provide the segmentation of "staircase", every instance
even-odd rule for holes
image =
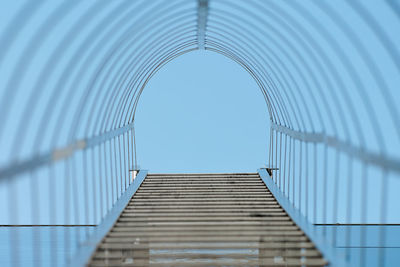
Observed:
[[[257,173],[237,173],[233,174],[149,174],[124,210],[112,229],[104,239],[92,257],[89,266],[234,266],[325,266],[327,263],[313,244],[295,224],[277,202]]]

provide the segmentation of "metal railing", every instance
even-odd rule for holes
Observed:
[[[150,78],[166,63],[180,55],[197,49],[196,3],[184,1],[138,1],[46,3],[41,1],[22,3],[6,3],[10,16],[2,16],[0,64],[2,81],[0,87],[0,117],[4,124],[0,131],[0,144],[2,153],[0,157],[1,223],[2,242],[7,245],[2,262],[6,265],[18,266],[27,264],[52,266],[65,265],[77,260],[87,246],[99,232],[99,225],[106,223],[115,208],[121,206],[121,200],[128,197],[134,186],[132,174],[138,170],[134,122],[134,116],[140,95]]]
[[[283,197],[312,225],[351,224],[392,224],[400,222],[400,216],[396,206],[400,166],[400,111],[398,107],[400,76],[400,54],[397,30],[400,26],[400,6],[397,1],[386,0],[380,3],[351,1],[239,1],[218,0],[212,1],[93,1],[53,3],[41,1],[29,1],[25,3],[6,3],[0,19],[0,122],[0,189],[1,225],[20,226],[20,230],[6,226],[4,236],[9,244],[7,254],[9,264],[22,265],[20,243],[26,234],[22,226],[46,225],[55,227],[70,225],[48,236],[38,231],[31,233],[34,262],[38,265],[64,265],[75,254],[79,244],[90,238],[93,228],[103,220],[132,182],[130,171],[137,170],[136,143],[134,129],[134,120],[140,96],[150,79],[166,64],[177,57],[199,49],[222,54],[239,64],[255,80],[266,103],[271,122],[269,156],[272,180]],[[65,254],[59,255],[55,246],[49,248],[51,256],[46,262],[46,248],[37,245],[37,240],[46,240],[53,244],[61,242]],[[387,234],[383,226],[379,234],[380,253],[376,264],[386,266],[384,250]],[[337,230],[328,231],[323,228],[322,233],[332,247],[337,246]],[[367,258],[365,248],[356,259],[364,267]],[[354,234],[349,227],[344,237],[348,248]],[[365,231],[360,230],[360,244],[366,244],[368,237]],[[354,262],[349,249],[344,252],[348,263]]]

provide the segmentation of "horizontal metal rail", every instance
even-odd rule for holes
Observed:
[[[96,146],[117,136],[119,136],[129,131],[134,127],[134,122],[122,127],[108,131],[96,136],[91,137],[86,139],[78,140],[62,148],[55,149],[49,152],[34,156],[29,159],[9,165],[1,169],[0,170],[0,181],[11,178],[16,175],[20,174],[39,167],[45,165],[67,158],[73,155],[76,151],[87,149]]]
[[[272,129],[285,134],[297,140],[310,143],[321,143],[334,148],[350,156],[358,159],[368,164],[374,165],[383,169],[395,172],[400,173],[400,160],[396,159],[390,158],[382,154],[379,154],[367,151],[366,149],[361,147],[357,147],[348,142],[342,141],[337,138],[333,136],[329,136],[323,133],[318,133],[302,132],[291,129],[285,126],[279,125],[273,122],[271,122]]]

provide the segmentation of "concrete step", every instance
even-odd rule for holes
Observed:
[[[216,242],[306,242],[308,241],[307,237],[303,236],[264,236],[260,238],[259,236],[173,236],[175,237],[167,236],[158,236],[154,237],[137,237],[135,240],[142,243],[151,242],[151,243],[156,242],[205,242],[209,243]],[[104,242],[115,243],[127,243],[132,242],[132,237],[111,236],[107,236]]]
[[[179,217],[171,216],[161,216],[143,217],[137,216],[139,217],[126,216],[122,215],[118,220],[118,222],[200,222],[219,222],[223,221],[248,222],[258,221],[263,222],[286,222],[291,220],[288,216],[272,216],[268,217],[256,216],[253,217],[249,216],[244,216],[240,215],[236,216],[232,215],[220,216],[212,216],[208,217],[200,216],[183,216]]]
[[[259,173],[150,173],[146,176],[151,177],[216,177],[220,176],[225,177],[250,177],[252,176],[259,177]]]
[[[283,251],[270,249],[265,251],[260,255],[246,251],[230,253],[229,256],[234,259],[249,258],[264,258],[273,257],[278,254],[282,256],[287,258],[300,257],[317,257],[321,255],[315,250],[307,250],[303,251],[297,250],[292,250],[288,249]],[[155,251],[151,255],[151,259],[169,259],[173,258],[186,259],[195,259],[199,258],[206,259],[214,259],[223,258],[227,256],[224,254],[211,253],[208,251],[201,251],[198,253],[189,253],[185,251],[177,250],[168,253]],[[107,253],[100,253],[95,256],[99,259],[103,259],[107,258],[110,259],[114,258],[117,259],[121,257],[126,257],[129,253],[118,251],[114,251]],[[145,258],[138,255],[137,258]]]
[[[238,249],[245,248],[260,249],[264,248],[273,249],[292,249],[296,248],[301,249],[310,249],[315,247],[311,242],[245,242],[239,242],[235,241],[231,242],[223,242],[219,243],[215,242],[197,242],[199,243],[191,242],[180,242],[178,243],[162,242],[142,244],[141,243],[135,244],[131,242],[111,243],[113,244],[102,243],[99,248],[105,250],[138,249]]]
[[[246,205],[220,205],[216,204],[214,205],[210,204],[200,205],[196,204],[190,205],[167,205],[160,206],[152,204],[148,205],[149,206],[143,205],[134,205],[136,204],[129,205],[124,209],[129,210],[146,210],[144,209],[153,210],[157,209],[162,210],[173,210],[196,209],[200,211],[205,210],[221,210],[219,211],[228,210],[241,210],[246,209],[250,211],[261,209],[282,209],[280,205],[274,204],[266,204],[254,205],[250,203]]]
[[[240,200],[247,201],[245,200],[260,201],[276,201],[273,197],[267,196],[262,196],[240,195],[234,195],[226,196],[228,195],[219,196],[189,195],[179,195],[173,196],[169,195],[153,196],[155,195],[151,196],[139,196],[135,197],[134,201],[173,201],[177,200],[188,201],[195,201],[199,200],[204,201],[227,201],[234,200],[232,201]]]
[[[178,225],[180,226],[172,225],[141,225],[143,226],[134,225],[132,226],[121,224],[119,226],[112,229],[113,232],[123,232],[127,233],[132,232],[140,232],[163,233],[170,232],[168,233],[185,232],[190,231],[196,233],[207,233],[211,231],[227,232],[236,231],[234,232],[247,231],[256,231],[260,232],[267,231],[275,231],[279,232],[283,231],[287,232],[296,231],[300,231],[298,227],[294,224],[290,225],[278,225],[274,224],[270,225],[254,225],[256,224],[246,225],[241,224],[237,225],[203,225],[200,227],[197,225]]]
[[[141,212],[125,210],[121,216],[124,217],[134,217],[138,218],[143,217],[147,218],[154,217],[190,217],[188,216],[197,217],[215,217],[216,212],[203,212],[199,211],[189,212],[154,212],[154,211],[150,213],[146,212]],[[217,214],[220,216],[228,216],[257,217],[270,217],[287,216],[286,212],[281,211],[275,212],[242,212],[233,211],[229,212],[218,212]]]
[[[239,209],[246,207],[255,208],[281,208],[279,204],[275,203],[271,203],[259,202],[255,203],[249,202],[225,202],[221,203],[217,202],[208,202],[210,203],[202,202],[203,203],[197,202],[176,203],[154,202],[150,203],[136,202],[132,202],[132,204],[129,204],[128,207],[135,208],[146,208],[146,209],[155,207],[160,208],[195,208],[199,206],[202,208],[210,208],[214,209],[222,206],[220,205],[226,206],[235,207]]]
[[[179,267],[183,266],[192,267],[224,266],[261,266],[265,267],[270,266],[324,266],[328,263],[326,261],[320,258],[307,258],[297,259],[291,258],[287,259],[279,256],[280,257],[267,258],[247,259],[247,258],[235,261],[231,260],[223,259],[213,259],[212,261],[205,259],[202,258],[189,261],[187,260],[182,261],[178,259],[174,261],[168,260],[164,261],[159,261],[149,264],[149,259],[137,260],[133,262],[132,257],[125,261],[121,260],[109,260],[105,263],[104,261],[93,260],[90,264],[90,266],[97,267],[128,266],[151,266],[155,267],[170,266]]]
[[[229,189],[213,188],[208,189],[208,188],[186,189],[178,189],[174,190],[162,188],[155,189],[155,190],[142,187],[134,194],[153,193],[172,193],[177,194],[202,193],[208,193],[212,194],[217,193],[247,193],[251,194],[255,193],[259,193],[271,195],[271,194],[267,188],[249,189],[233,188]]]
[[[273,196],[271,193],[265,192],[222,192],[206,192],[208,191],[202,192],[172,192],[168,191],[164,192],[144,192],[140,191],[140,192],[135,193],[135,197],[152,196],[191,196],[195,197],[199,196],[206,197],[210,196],[211,197],[234,196],[245,196],[249,195],[254,196],[268,196],[272,197]]]
[[[135,201],[129,204],[129,206],[133,207],[140,206],[173,206],[178,207],[198,205],[218,206],[221,205],[238,205],[239,208],[242,205],[256,204],[260,205],[264,204],[265,206],[263,207],[280,207],[277,203],[276,201],[266,202],[268,201],[256,201],[248,200],[247,202],[238,200],[236,201],[218,201],[214,202],[200,201],[153,201],[143,201],[145,202],[135,200]]]
[[[239,226],[282,226],[293,225],[294,223],[290,221],[256,221],[258,220],[250,221],[232,221],[223,220],[219,221],[174,221],[168,222],[170,221],[156,222],[158,221],[152,222],[124,222],[126,221],[120,222],[119,221],[114,225],[117,227],[141,227],[150,226],[154,227],[161,226],[181,226],[179,227],[188,226],[196,226],[200,227],[207,226],[234,226],[232,225]]]
[[[130,213],[141,214],[145,213],[147,214],[168,213],[172,214],[193,213],[201,214],[204,213],[212,214],[239,213],[265,213],[272,214],[284,212],[283,208],[247,208],[239,209],[235,207],[231,208],[211,208],[207,207],[199,208],[157,208],[146,209],[134,207],[127,207],[124,211],[124,213]]]
[[[271,231],[263,230],[258,231],[246,230],[235,230],[217,231],[213,230],[203,231],[188,231],[180,229],[180,231],[170,231],[166,232],[162,231],[154,231],[144,232],[135,230],[130,232],[113,231],[108,234],[108,236],[119,237],[129,237],[134,238],[138,237],[163,236],[175,236],[173,237],[184,236],[186,237],[191,236],[196,236],[194,237],[202,236],[206,237],[213,236],[235,236],[233,237],[242,236],[301,236],[305,236],[301,230],[282,231],[270,230]]]
[[[141,185],[139,190],[152,190],[150,191],[166,190],[166,189],[175,191],[176,190],[190,190],[203,189],[201,190],[211,189],[209,190],[218,189],[228,190],[235,189],[245,190],[252,189],[263,189],[262,185],[257,186],[257,185],[253,186],[249,185],[229,185],[231,186],[225,185],[191,185],[171,186],[167,185],[163,186],[145,185]]]
[[[284,211],[262,181],[257,173],[222,173],[218,174],[149,174],[128,204],[111,230],[101,244],[92,259],[90,266],[236,266],[323,266],[327,264],[314,245]]]
[[[150,180],[146,181],[146,180],[141,184],[158,184],[175,185],[179,185],[183,184],[184,185],[188,184],[193,185],[191,184],[200,185],[240,185],[244,184],[255,185],[260,185],[265,187],[265,185],[261,180],[259,181],[236,181],[233,179],[229,181],[220,180],[216,181],[207,181],[201,180],[197,181],[195,180],[175,181],[154,181]]]

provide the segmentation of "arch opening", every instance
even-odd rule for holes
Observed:
[[[241,172],[252,171],[264,165],[267,160],[269,124],[269,115],[257,84],[243,68],[225,56],[212,52],[201,50],[183,55],[163,67],[150,81],[142,93],[135,117],[135,129],[137,141],[137,153],[141,168],[150,169],[155,172],[225,172],[234,170]]]

